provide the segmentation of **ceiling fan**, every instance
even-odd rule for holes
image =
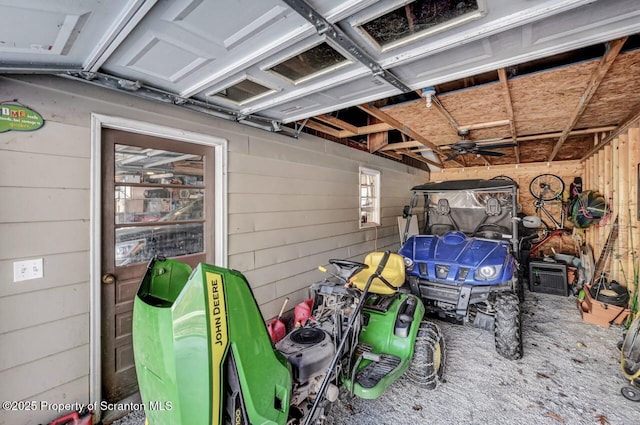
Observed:
[[[445,161],[449,161],[461,155],[470,154],[493,156],[501,156],[505,155],[504,153],[491,150],[518,146],[516,143],[488,144],[480,145],[477,143],[501,140],[501,138],[480,140],[476,141],[467,140],[466,138],[469,132],[468,130],[460,130],[458,133],[462,139],[456,143],[445,145],[456,151],[456,152],[446,158]]]

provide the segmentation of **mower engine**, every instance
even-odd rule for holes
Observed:
[[[304,325],[293,330],[277,343],[276,347],[289,361],[292,366],[294,382],[291,405],[298,407],[303,414],[306,410],[306,403],[314,400],[334,356],[336,348],[336,342],[341,337],[343,328],[355,306],[356,299],[352,290],[346,288],[341,284],[329,281],[323,281],[312,285],[311,291],[314,295],[314,308],[313,315],[302,321]],[[326,401],[331,402],[336,401],[339,393],[338,386],[330,384],[325,395]]]
[[[285,338],[277,343],[276,347],[289,361],[292,366],[294,384],[291,405],[299,405],[306,399],[312,398],[317,392],[335,352],[335,347],[330,335],[322,329],[310,327],[302,327],[294,330],[285,336]],[[337,387],[335,396],[337,399]]]

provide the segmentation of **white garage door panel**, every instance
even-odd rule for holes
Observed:
[[[72,1],[19,1],[1,0],[0,5],[2,20],[0,27],[0,59],[5,63],[55,64],[81,67],[84,61],[91,53],[101,38],[124,7],[126,0],[110,0],[108,6],[98,0]]]
[[[383,98],[399,93],[390,83],[371,77],[378,65],[396,75],[406,89],[416,89],[612,40],[627,35],[640,33],[640,9],[636,0],[477,0],[481,8],[487,7],[484,15],[459,25],[447,24],[446,28],[383,52],[356,26],[408,4],[410,0],[305,0],[322,18],[345,32],[344,47],[352,63],[339,67],[328,54],[329,70],[295,83],[269,71],[271,67],[333,37],[333,28],[322,34],[304,17],[290,7],[285,0],[0,0],[0,72],[34,72],[68,70],[77,79],[91,79],[96,71],[107,75],[93,81],[113,88],[125,80],[138,81],[151,92],[150,97],[172,101],[177,97],[192,98],[231,110],[237,115],[253,114],[287,122]],[[268,91],[246,82],[244,89],[259,92],[254,96],[236,97],[237,104],[214,95],[220,91],[246,79],[264,85]],[[301,74],[306,63],[301,59],[292,65],[291,75]],[[130,89],[136,86],[120,84]]]
[[[218,2],[198,0],[183,0],[171,2],[162,2],[157,5],[104,65],[104,69],[118,75],[131,75],[147,83],[187,96],[200,92],[243,69],[289,45],[299,37],[300,27],[306,27],[313,34],[305,20],[276,0]]]

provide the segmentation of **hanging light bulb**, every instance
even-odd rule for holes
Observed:
[[[432,97],[436,95],[435,88],[431,86],[430,87],[426,87],[422,89],[422,95],[425,97],[426,101],[426,108],[430,108],[432,104]]]

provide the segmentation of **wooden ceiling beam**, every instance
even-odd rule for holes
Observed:
[[[576,130],[571,131],[569,135],[570,136],[586,135],[591,134],[605,132],[614,130],[617,127],[613,126],[604,126],[590,129]],[[548,133],[535,135],[522,136],[518,137],[518,141],[527,141],[558,137],[563,133],[561,132],[556,132],[552,133]],[[505,141],[509,141],[511,139],[505,139]]]
[[[405,149],[409,149],[419,147],[425,147],[423,146],[425,145],[418,141],[412,140],[412,141],[392,143],[380,149],[382,151],[394,150]],[[425,148],[425,150],[433,150],[430,148]]]
[[[306,127],[310,128],[317,131],[339,138],[343,138],[341,133],[340,131],[326,125],[310,120],[306,122]]]
[[[502,86],[503,93],[505,100],[505,104],[509,120],[509,124],[511,132],[512,139],[516,146],[514,146],[514,151],[517,165],[521,162],[520,159],[520,151],[518,143],[516,130],[515,123],[515,119],[510,91],[507,78],[506,71],[503,67],[498,70],[499,81]]]
[[[349,135],[344,137],[349,137],[354,136],[358,134],[358,129],[356,126],[339,119],[328,114],[316,116],[315,115],[314,119],[334,126],[340,128],[338,129],[344,130],[350,133]]]
[[[375,124],[370,124],[366,126],[356,127],[358,135],[364,135],[381,132],[384,132],[395,129],[387,123],[377,123]]]
[[[570,133],[570,136],[574,136],[594,134],[616,130],[617,126],[606,126],[589,129],[575,130]],[[558,137],[563,133],[559,132],[550,133],[522,136],[518,136],[518,142],[540,140]],[[416,152],[431,150],[432,148],[424,147],[420,144],[419,148],[412,150]],[[511,142],[513,139],[509,137],[505,137],[498,142]],[[395,144],[390,144],[384,148],[393,151]],[[441,149],[451,149],[449,146],[441,146]],[[639,113],[635,120],[640,120],[640,113]],[[479,143],[478,146],[482,147],[484,143]],[[488,143],[494,144],[498,141],[493,141]]]
[[[378,119],[385,122],[393,127],[397,130],[403,133],[426,146],[429,147],[437,153],[445,157],[448,156],[440,150],[438,146],[434,144],[415,131],[381,110],[370,105],[360,105],[357,107]],[[439,162],[438,167],[443,168],[443,165],[439,157]],[[458,162],[459,166],[463,164]]]
[[[549,158],[548,161],[552,161],[556,156],[572,130],[586,109],[590,101],[608,72],[611,66],[617,57],[628,37],[624,37],[619,39],[609,42],[607,46],[607,50],[596,68],[593,72],[590,80],[576,107],[573,112],[571,117],[558,141],[557,141]]]
[[[632,112],[625,117],[620,125],[614,128],[608,136],[604,138],[585,154],[581,159],[581,161],[585,161],[587,159],[596,152],[598,151],[613,140],[623,132],[625,131],[634,124],[640,121],[640,103],[632,111]]]
[[[432,97],[432,105],[447,121],[454,130],[458,135],[460,132],[460,127],[456,120],[450,113],[442,104],[435,94]]]
[[[463,125],[458,128],[461,130],[469,130],[469,131],[473,130],[489,128],[495,127],[506,126],[510,124],[510,120],[498,120],[482,123],[467,125]]]

